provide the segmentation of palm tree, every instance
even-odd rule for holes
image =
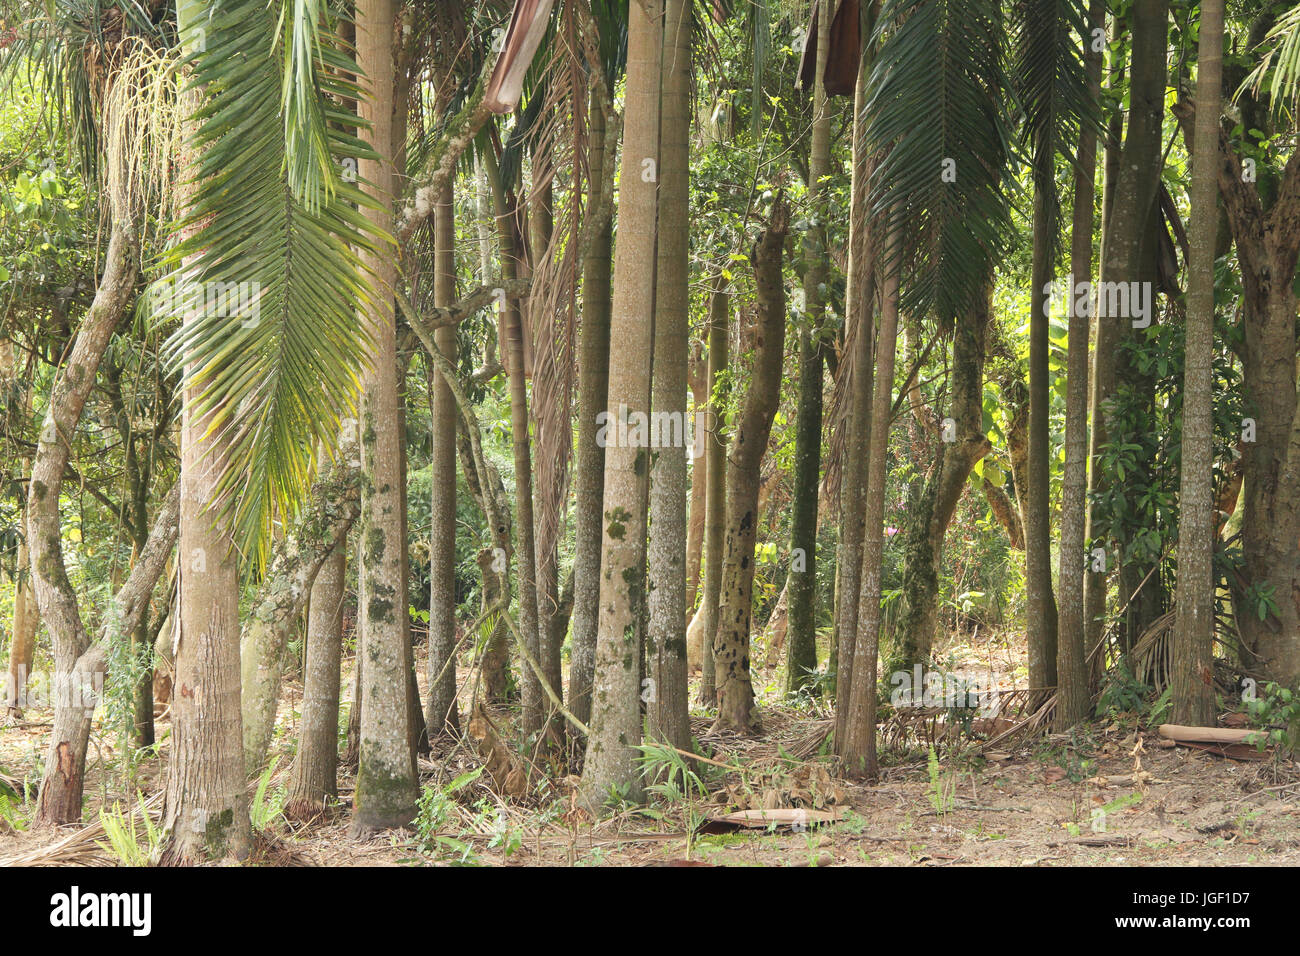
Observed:
[[[648,674],[653,690],[648,701],[648,733],[682,750],[690,747],[686,641],[686,578],[685,555],[687,550],[686,499],[686,409],[689,326],[688,260],[690,231],[688,206],[691,51],[692,22],[687,0],[666,0],[663,40],[660,145],[659,234],[656,277],[652,404],[656,416],[681,423],[680,441],[651,451],[650,527],[648,570],[653,586],[648,599]],[[675,435],[670,425],[664,434]]]
[[[1174,656],[1171,679],[1174,722],[1196,726],[1214,725],[1215,695],[1213,676],[1214,598],[1215,578],[1213,564],[1215,529],[1213,482],[1214,449],[1213,430],[1214,279],[1218,194],[1216,172],[1219,151],[1218,132],[1221,104],[1224,0],[1202,0],[1200,11],[1195,137],[1188,150],[1193,152],[1187,303],[1183,400],[1181,483],[1179,498],[1178,573]]]
[[[406,618],[408,604],[404,562],[405,487],[402,476],[398,395],[396,322],[393,295],[399,277],[393,256],[377,250],[364,252],[361,265],[373,275],[376,292],[362,313],[372,343],[364,376],[360,423],[363,471],[362,526],[364,601],[361,609],[365,678],[361,701],[360,756],[352,823],[354,834],[404,825],[414,817],[418,786],[409,730]],[[392,51],[396,7],[392,0],[366,0],[357,7],[358,67],[369,80],[368,96],[360,102],[360,120],[369,127],[375,155],[361,158],[359,174],[373,188],[372,205],[365,212],[378,231],[392,229],[392,197],[397,193],[393,157],[397,149],[392,125],[395,74]]]
[[[635,796],[640,790],[635,765],[636,747],[641,741],[638,620],[644,606],[644,582],[646,511],[644,483],[648,473],[648,448],[616,444],[606,446],[599,625],[593,683],[591,719],[583,767],[580,801],[592,810],[602,806],[613,788]],[[647,414],[650,399],[657,194],[663,0],[634,0],[629,5],[624,141],[619,186],[618,239],[615,250],[610,336],[620,346],[610,352],[607,411],[610,434],[632,413]]]

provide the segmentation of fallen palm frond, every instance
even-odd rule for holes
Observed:
[[[112,858],[106,854],[99,842],[108,837],[103,818],[101,817],[84,827],[77,829],[54,843],[0,861],[0,868],[15,866],[52,866],[63,865],[106,866],[113,865]],[[139,804],[124,819],[132,821],[148,813],[151,826],[161,819],[163,796],[161,792]]]

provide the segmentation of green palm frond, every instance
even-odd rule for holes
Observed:
[[[906,220],[913,239],[914,263],[901,306],[915,315],[934,311],[945,326],[964,313],[981,293],[990,262],[997,258],[1011,229],[1008,197],[1011,147],[1005,110],[1005,29],[999,0],[886,0],[872,41],[879,45],[871,79],[872,96],[866,106],[868,143],[883,156],[871,183],[870,201],[874,215],[887,211]]]
[[[1268,46],[1268,50],[1258,65],[1247,78],[1242,88],[1252,87],[1258,90],[1267,84],[1274,109],[1293,107],[1300,110],[1300,6],[1294,6],[1282,15],[1271,29],[1261,47]]]
[[[1034,188],[1047,199],[1042,207],[1050,217],[1046,227],[1054,242],[1060,242],[1060,230],[1056,228],[1059,206],[1053,160],[1059,151],[1070,155],[1067,144],[1077,141],[1083,123],[1096,123],[1097,108],[1088,88],[1083,57],[1084,44],[1092,41],[1086,26],[1086,12],[1079,0],[1019,0],[1015,6],[1016,23],[1014,85],[1023,115],[1022,140],[1033,154]]]
[[[356,125],[356,118],[339,104],[362,96],[359,84],[351,79],[356,69],[351,52],[340,48],[335,24],[323,0],[283,0],[278,31],[283,60],[281,99],[288,184],[295,197],[313,213],[334,196],[343,177],[340,161],[348,156],[356,157],[361,144],[353,142],[351,151],[339,154],[340,143],[330,134],[330,125]]]
[[[203,24],[207,48],[194,58],[193,83],[202,90],[202,106],[196,111],[197,193],[181,229],[194,232],[171,249],[166,261],[173,271],[151,290],[154,316],[189,319],[167,342],[167,357],[173,367],[184,366],[186,385],[200,389],[195,415],[210,414],[208,434],[222,434],[228,453],[218,480],[215,515],[230,521],[238,544],[260,569],[265,562],[273,517],[291,518],[308,492],[317,446],[333,447],[340,418],[354,407],[367,336],[356,312],[368,298],[367,278],[356,253],[388,238],[376,234],[358,207],[375,205],[348,176],[341,176],[314,208],[294,195],[289,172],[300,159],[291,155],[281,108],[283,81],[275,10],[263,0],[230,0],[213,9]],[[324,33],[314,67],[317,109],[325,118],[326,154],[331,157],[361,157],[368,148],[345,127],[357,121],[329,100],[328,68],[357,69]]]

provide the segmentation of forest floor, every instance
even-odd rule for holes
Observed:
[[[340,803],[326,820],[307,826],[289,823],[275,812],[288,775],[302,686],[286,682],[274,751],[280,755],[262,798],[272,820],[261,833],[253,862],[274,865],[762,865],[766,866],[1167,865],[1300,865],[1300,766],[1274,758],[1239,761],[1170,745],[1132,714],[1078,727],[1072,734],[1040,736],[993,749],[975,744],[929,750],[910,738],[907,751],[883,750],[881,778],[874,786],[837,778],[824,751],[831,716],[817,705],[799,707],[760,697],[763,734],[750,737],[711,733],[707,716],[693,717],[694,734],[716,761],[740,770],[697,765],[709,796],[653,801],[647,809],[629,806],[594,826],[572,807],[573,782],[561,769],[535,773],[529,798],[504,800],[485,773],[454,790],[450,782],[483,764],[469,744],[443,745],[419,762],[430,824],[357,842],[347,836],[353,772],[340,769]],[[130,809],[158,794],[165,775],[167,719],[159,720],[160,754],[140,762],[127,788],[113,734],[97,727],[89,761],[85,820],[93,825],[56,831],[21,829],[31,803],[0,816],[0,863],[116,864],[96,825],[100,808],[120,802]],[[32,709],[24,722],[0,728],[0,770],[34,784],[47,742],[49,714]],[[808,807],[809,819],[749,828],[717,819],[738,808],[790,808]],[[1006,654],[1005,673],[1021,664]],[[817,824],[818,811],[834,818]]]

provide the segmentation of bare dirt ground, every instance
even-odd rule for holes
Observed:
[[[629,807],[594,825],[572,807],[572,779],[533,760],[532,791],[522,801],[502,798],[485,772],[453,792],[448,783],[483,763],[467,744],[444,745],[420,762],[422,782],[432,797],[429,824],[360,842],[349,840],[346,825],[354,778],[346,768],[340,775],[340,803],[328,819],[311,826],[291,825],[273,811],[287,779],[302,689],[291,680],[286,686],[274,748],[280,757],[264,798],[272,813],[251,863],[275,865],[435,865],[576,866],[737,865],[741,866],[1200,865],[1300,865],[1300,766],[1289,760],[1237,761],[1168,745],[1133,715],[1122,714],[1063,735],[1040,736],[992,749],[975,742],[938,748],[933,762],[924,747],[882,752],[882,776],[874,786],[840,778],[824,749],[831,716],[815,704],[799,708],[764,698],[762,737],[712,735],[705,715],[692,720],[696,736],[715,761],[739,770],[698,765],[708,795],[686,800],[657,798],[645,807]],[[162,753],[140,763],[128,793],[113,735],[97,727],[89,758],[86,827],[54,831],[17,829],[0,817],[0,863],[115,865],[96,824],[100,808],[157,796],[165,773],[167,719],[158,724]],[[12,778],[27,775],[33,784],[47,741],[49,712],[31,709],[22,723],[0,728],[0,767]],[[835,815],[833,822],[745,828],[705,820],[745,807],[805,807]],[[982,644],[953,647],[953,658],[1003,659],[998,677],[1015,674],[1016,656]],[[30,814],[30,803],[13,811],[19,828]]]

